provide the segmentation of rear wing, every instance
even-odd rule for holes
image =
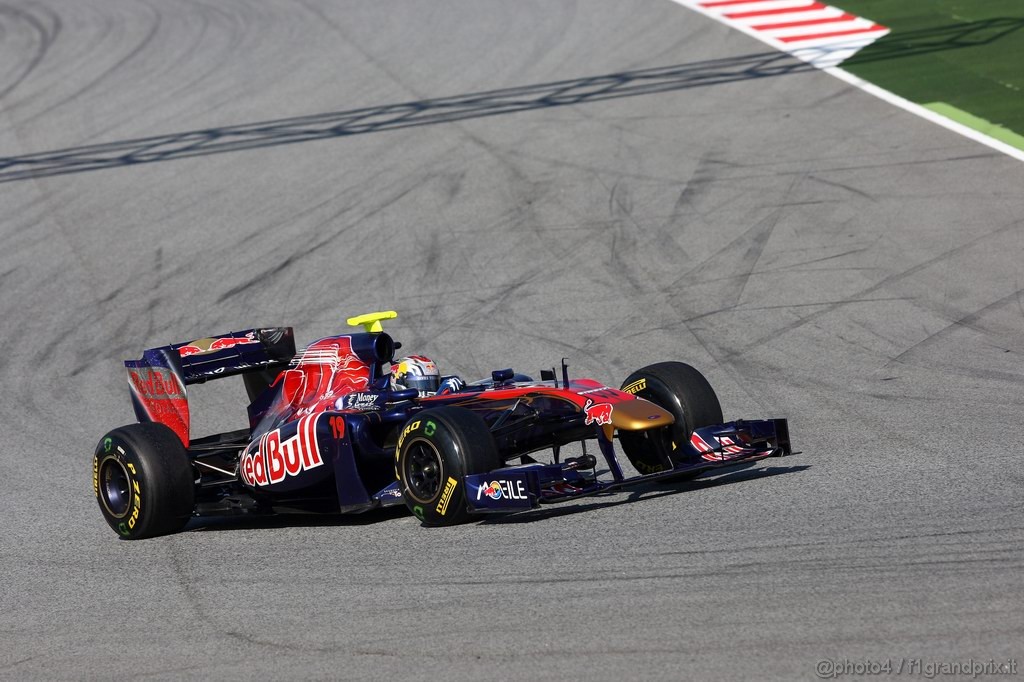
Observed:
[[[189,413],[186,386],[234,375],[259,373],[285,368],[296,353],[293,331],[289,326],[263,329],[251,329],[145,350],[141,359],[125,361],[134,410],[139,421],[163,423],[173,430],[187,448],[189,444]]]

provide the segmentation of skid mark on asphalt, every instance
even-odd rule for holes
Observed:
[[[686,322],[691,322],[723,313],[743,313],[767,310],[787,310],[811,307],[842,305],[861,303],[869,303],[912,300],[908,297],[881,297],[877,298],[852,299],[851,298],[829,301],[816,301],[801,303],[792,303],[762,306],[734,306],[713,311],[694,315],[685,319]]]
[[[689,219],[688,213],[693,212],[705,220],[714,212],[721,209],[721,205],[713,207],[708,211],[703,210],[700,205],[700,200],[709,194],[713,184],[717,179],[717,170],[723,167],[730,167],[735,165],[721,160],[716,152],[709,151],[701,155],[691,176],[685,181],[673,208],[669,221],[670,224],[678,224],[685,229],[685,220]],[[684,250],[682,253],[684,261],[691,260]]]
[[[768,274],[787,271],[798,271],[815,272],[820,270],[806,267],[804,266],[843,258],[847,256],[867,252],[867,247],[847,250],[835,255],[821,257],[795,263],[781,265],[752,271],[747,275],[736,275],[732,274],[717,278],[702,278],[700,282],[709,283],[737,278],[737,277]],[[847,268],[837,267],[822,268],[820,271],[834,272],[844,270],[873,270],[879,268],[867,267],[851,267]],[[799,305],[817,305],[813,304],[796,304]]]
[[[16,35],[23,35],[27,32],[18,28],[18,23],[25,23],[28,27],[28,32],[34,36],[33,42],[35,45],[32,54],[24,68],[6,85],[0,84],[0,99],[4,98],[28,78],[45,57],[49,49],[61,31],[62,23],[58,14],[44,8],[37,7],[32,9],[39,11],[42,16],[37,16],[31,12],[7,5],[0,7],[0,22],[4,22],[4,17],[11,17],[16,22],[12,32]]]
[[[864,300],[871,300],[870,295],[890,285],[908,278],[935,264],[948,260],[967,251],[985,241],[1006,233],[1018,230],[1023,221],[1015,221],[1007,225],[982,235],[978,236],[959,246],[941,253],[908,269],[888,276],[872,285],[853,293],[851,297],[840,302],[830,304],[820,310],[816,311],[758,338],[728,354],[730,358],[739,356],[763,344],[772,338],[787,334],[807,325],[847,304]]]
[[[429,125],[454,124],[467,120],[628,97],[634,97],[810,71],[813,67],[778,53],[764,53],[664,67],[648,68],[589,77],[429,99],[397,80],[396,84],[421,99],[394,104],[237,125],[210,128],[104,143],[92,144],[18,156],[0,157],[0,182],[52,176],[292,144]],[[464,135],[514,169],[509,160],[515,150],[498,150],[463,126],[455,126]],[[366,53],[367,62],[376,65],[376,61]]]
[[[320,10],[314,7],[304,0],[297,1],[310,12],[318,16],[361,55],[370,65],[385,75],[396,85],[423,101],[426,95],[413,87],[358,42],[337,22],[333,20]],[[529,176],[521,170],[509,155],[482,137],[474,133],[460,123],[453,121],[453,126],[464,136],[490,155],[510,172],[513,182],[508,183],[513,191],[517,191],[519,183],[530,185]],[[401,126],[405,118],[414,116],[421,111],[421,107],[413,106],[399,116],[395,122]],[[531,202],[515,202],[515,205],[524,207],[524,211],[532,214]]]
[[[989,312],[1008,304],[1015,303],[1019,304],[1020,295],[1024,294],[1024,289],[1020,289],[952,322],[946,326],[922,339],[889,360],[885,367],[900,363],[909,355],[939,341],[955,330],[963,328],[969,328],[985,335],[986,330],[978,327],[977,323]]]
[[[736,280],[727,291],[718,296],[718,303],[724,308],[733,307],[737,305],[749,279],[755,268],[771,235],[782,216],[782,212],[777,210],[757,222],[736,238],[698,263],[662,289],[662,293],[673,296],[684,283],[700,283],[706,281],[704,277],[707,273],[725,270],[731,273],[728,277],[716,281]]]
[[[212,76],[220,72],[226,62],[240,49],[244,49],[243,43],[246,33],[239,28],[240,21],[233,21],[229,13],[217,7],[208,7],[201,3],[190,2],[195,12],[202,20],[197,28],[189,27],[191,40],[175,41],[168,45],[163,44],[147,46],[146,55],[151,55],[152,66],[140,64],[137,68],[146,70],[148,79],[158,80],[173,79],[176,75],[197,71],[195,76],[170,89],[160,92],[159,96],[149,97],[131,110],[132,119],[146,115],[152,122],[174,120],[177,114],[176,104]],[[205,107],[192,110],[196,114],[205,114],[222,106],[231,97],[229,89],[220,89],[218,96],[204,101]],[[83,142],[98,139],[124,125],[125,121],[111,116],[106,125],[97,128]],[[180,28],[177,24],[157,34],[173,35]],[[180,16],[173,12],[169,18],[177,20]],[[196,55],[203,55],[201,62]]]
[[[204,630],[218,631],[217,625],[206,611],[203,599],[192,577],[188,575],[188,570],[185,565],[180,548],[176,546],[180,542],[172,537],[164,547],[167,561],[170,565],[174,577],[188,607],[203,626]]]
[[[240,644],[268,647],[273,649],[327,653],[342,650],[342,645],[326,646],[322,647],[306,643],[292,642],[284,643],[280,640],[267,639],[230,629],[225,629],[223,624],[218,623],[208,610],[203,596],[196,582],[199,578],[192,576],[182,557],[183,553],[177,545],[179,541],[170,537],[166,546],[166,557],[188,609],[193,613],[200,626],[197,635],[204,640],[220,635]]]
[[[346,202],[341,207],[303,231],[297,244],[294,239],[289,246],[291,253],[283,256],[275,247],[273,256],[268,254],[262,258],[260,262],[277,262],[229,289],[219,296],[216,303],[221,303],[238,296],[254,288],[273,285],[275,277],[292,266],[318,254],[321,248],[340,238],[347,232],[392,206],[430,181],[429,176],[421,175],[405,185],[386,199],[350,220],[340,221],[341,217],[352,211],[354,207]],[[334,200],[329,200],[318,205],[326,205]],[[341,224],[337,227],[332,227],[337,223]]]
[[[828,180],[813,174],[807,174],[807,179],[829,186],[839,188],[868,200],[874,203],[878,203],[876,199],[868,193],[846,184],[831,180]]]
[[[13,661],[4,665],[0,666],[0,670],[11,670],[17,667],[22,664],[33,660],[39,658],[39,655],[35,655]]]
[[[133,60],[144,51],[158,33],[161,22],[161,14],[159,10],[151,7],[144,2],[142,4],[152,11],[153,15],[151,24],[146,34],[127,54],[76,90],[39,111],[32,114],[37,118],[73,101],[82,95],[87,93]]]
[[[623,254],[637,252],[637,235],[643,231],[633,214],[633,202],[628,183],[620,177],[609,190],[608,210],[613,219],[610,225],[611,239],[608,260],[608,265],[621,275],[629,284],[633,291],[641,291],[645,289],[645,273],[641,267],[637,273],[636,259],[624,259]],[[607,188],[607,185],[596,175],[599,182]]]

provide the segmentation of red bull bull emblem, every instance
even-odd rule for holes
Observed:
[[[230,337],[199,339],[180,347],[178,350],[180,357],[186,357],[192,355],[209,353],[233,347],[237,345],[249,344],[258,342],[253,331],[242,337]]]
[[[589,397],[583,411],[586,416],[585,421],[585,425],[589,425],[594,424],[604,426],[612,423],[612,417],[613,405],[606,403],[594,403]]]
[[[260,438],[257,447],[245,453],[239,463],[239,470],[242,480],[251,487],[272,485],[282,482],[287,476],[296,476],[300,473],[323,465],[316,433],[316,418],[320,415],[312,415],[299,420],[295,435],[282,441],[280,428],[270,432]]]

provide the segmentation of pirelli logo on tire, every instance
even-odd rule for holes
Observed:
[[[646,378],[642,378],[622,387],[622,391],[627,393],[634,394],[634,395],[646,389]]]
[[[454,478],[448,476],[446,484],[436,509],[437,512],[443,516],[446,515],[447,510],[453,494],[457,487],[458,483]]]

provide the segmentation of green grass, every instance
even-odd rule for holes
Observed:
[[[1022,150],[1024,150],[1024,136],[1017,134],[1006,128],[975,116],[944,102],[936,102],[923,105],[927,108],[939,114],[976,130],[990,137]]]
[[[842,68],[920,105],[945,102],[974,116],[1019,134],[1024,134],[1024,0],[825,0],[831,4],[890,27],[892,32],[842,64]]]

